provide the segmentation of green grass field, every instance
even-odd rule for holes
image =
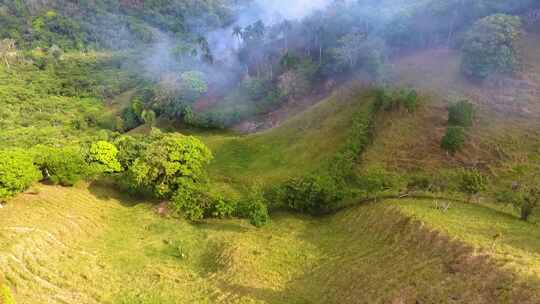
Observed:
[[[157,203],[129,197],[103,184],[82,184],[72,188],[39,185],[11,200],[0,212],[0,304],[67,303],[98,304],[246,303],[382,303],[509,303],[540,304],[540,218],[538,211],[528,223],[519,220],[514,210],[494,203],[487,192],[481,205],[453,202],[447,213],[435,209],[433,200],[392,200],[366,204],[351,203],[351,207],[323,219],[288,213],[273,213],[269,224],[258,229],[241,219],[212,220],[192,224],[181,218],[158,216],[154,210]],[[363,90],[342,90],[276,128],[260,133],[242,136],[228,132],[210,132],[170,129],[196,135],[210,147],[215,157],[208,170],[212,189],[238,196],[251,185],[276,183],[315,170],[342,148],[355,113],[366,110],[373,96]],[[360,172],[366,167],[378,165],[398,174],[416,171],[434,172],[470,165],[471,160],[485,167],[484,172],[495,173],[491,181],[496,188],[504,178],[503,169],[525,160],[538,158],[538,131],[519,120],[493,117],[480,106],[479,122],[473,129],[465,149],[453,158],[438,147],[446,126],[446,101],[438,86],[447,86],[444,80],[457,72],[457,58],[448,61],[448,75],[432,72],[434,84],[425,83],[436,91],[422,96],[425,102],[416,113],[391,112],[377,117],[374,142],[361,159]],[[4,69],[0,71],[0,79],[9,80],[17,90],[3,90],[7,104],[0,112],[2,116],[28,125],[7,126],[0,131],[0,138],[29,142],[47,133],[50,139],[70,141],[80,135],[98,133],[94,126],[77,131],[70,126],[90,112],[102,112],[101,101],[88,104],[89,109],[71,103],[83,101],[69,97],[53,97],[25,84],[25,80]],[[28,106],[36,105],[40,96],[48,96],[52,109],[26,109],[17,101],[31,90]],[[110,113],[118,113],[131,98],[133,91],[127,90],[109,105]],[[61,123],[49,125],[50,115],[60,115]],[[405,61],[402,73],[414,73]],[[133,132],[145,132],[150,128],[143,126]],[[462,90],[459,83],[453,81],[453,89]],[[434,58],[453,56],[443,52]],[[30,112],[26,122],[21,117]]]
[[[159,217],[153,210],[152,204],[131,199],[100,185],[80,185],[74,188],[39,186],[13,200],[3,209],[0,227],[0,269],[17,303],[257,303],[398,303],[417,300],[423,303],[445,303],[450,299],[455,303],[537,303],[539,298],[533,293],[539,287],[526,286],[522,276],[512,275],[517,263],[537,280],[539,267],[537,260],[540,250],[538,234],[524,234],[527,225],[507,215],[475,205],[455,205],[448,214],[441,215],[432,210],[428,202],[402,201],[357,206],[330,217],[320,219],[283,213],[275,214],[270,224],[258,230],[242,220],[211,220],[194,225],[180,219]],[[481,257],[466,243],[473,242],[479,248],[491,248],[489,226],[498,227],[505,236],[497,246],[496,264]],[[443,232],[440,236],[403,214],[422,220]],[[468,221],[482,215],[482,224]],[[506,262],[497,257],[508,252]]]

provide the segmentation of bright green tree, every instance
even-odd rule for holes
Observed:
[[[41,173],[33,163],[31,155],[20,150],[9,150],[7,151],[0,151],[0,200],[5,199],[25,190],[35,182],[40,180],[42,177]]]
[[[84,153],[79,146],[67,146],[69,147],[55,148],[50,148],[41,165],[41,166],[53,183],[67,186],[71,186],[80,181],[90,176],[92,172],[91,168],[86,161]]]
[[[460,191],[468,196],[468,201],[470,202],[473,196],[481,192],[486,190],[487,182],[486,177],[482,173],[475,169],[471,170],[463,170],[460,175],[459,184],[458,186]]]
[[[131,183],[137,188],[151,190],[156,197],[170,197],[178,190],[182,183],[186,180],[194,182],[198,182],[204,177],[205,167],[212,159],[212,155],[209,149],[199,140],[192,136],[174,135],[168,134],[150,144],[138,159],[134,161],[133,165],[129,168],[128,177]]]
[[[87,156],[87,160],[94,172],[99,173],[112,173],[121,171],[122,167],[117,158],[118,154],[118,150],[114,144],[104,141],[98,141],[91,145]]]

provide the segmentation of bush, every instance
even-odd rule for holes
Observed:
[[[500,14],[489,16],[477,21],[466,35],[463,47],[462,68],[463,73],[468,76],[481,79],[485,78],[494,72],[508,73],[516,70],[519,63],[519,59],[517,53],[517,44],[521,36],[522,26],[521,21],[519,17]]]
[[[485,176],[477,170],[473,169],[474,170],[464,170],[460,173],[459,180],[459,184],[458,186],[460,191],[468,195],[468,200],[470,203],[472,196],[473,196],[481,192],[486,190],[487,180]]]
[[[344,197],[344,193],[334,179],[326,175],[311,174],[303,178],[299,178],[293,179],[284,184],[282,192],[284,204],[293,210],[314,215],[320,215],[329,213],[337,209],[339,203]]]
[[[376,194],[383,191],[391,189],[396,185],[396,181],[395,176],[391,174],[383,168],[379,167],[368,168],[358,179],[358,182],[361,189],[370,195]]]
[[[93,170],[96,174],[120,172],[122,167],[117,158],[118,153],[118,149],[112,144],[108,142],[104,141],[99,141],[92,144],[90,148],[87,156],[87,160]]]
[[[527,221],[532,214],[535,208],[537,208],[540,204],[540,188],[536,185],[525,190],[520,206],[520,217],[523,221]]]
[[[466,138],[465,131],[463,127],[452,126],[448,128],[446,133],[442,140],[441,144],[441,148],[453,155],[454,154],[462,149],[465,143]]]
[[[419,103],[419,99],[417,91],[413,89],[398,89],[382,88],[378,88],[375,92],[375,109],[377,110],[392,111],[404,107],[408,112],[413,113],[417,110]]]
[[[428,191],[432,190],[432,178],[429,176],[424,174],[418,173],[409,177],[409,179],[407,183],[407,189],[410,190],[415,190]]]
[[[46,156],[42,158],[42,162],[39,162],[42,169],[51,182],[65,186],[72,186],[81,180],[85,179],[91,175],[91,169],[87,163],[83,152],[79,146],[72,146],[71,147],[57,148],[51,148],[46,151]]]
[[[260,200],[256,200],[251,202],[248,208],[248,212],[247,216],[250,221],[251,224],[256,227],[261,227],[267,224],[269,220],[269,215],[267,206],[264,202]]]
[[[410,90],[406,91],[405,95],[404,104],[405,108],[411,113],[416,112],[418,105],[419,101],[418,94],[416,90]]]
[[[210,193],[205,183],[196,183],[187,179],[182,179],[180,182],[180,186],[173,196],[172,201],[173,205],[177,212],[181,212],[190,220],[195,221],[210,217],[221,218],[225,218],[233,216],[237,210],[237,202],[233,200],[228,199],[223,196]]]
[[[537,185],[531,186],[532,182],[527,184],[517,184],[513,185],[512,189],[506,189],[497,193],[496,197],[497,201],[505,203],[510,203],[519,210],[521,220],[527,221],[532,214],[533,214],[534,210],[540,206],[540,189]]]
[[[473,123],[474,117],[474,108],[473,104],[466,100],[464,100],[450,105],[448,109],[449,113],[448,120],[448,124],[452,126],[458,126],[466,128],[471,127]]]
[[[219,218],[227,218],[232,216],[236,213],[237,209],[237,202],[231,199],[227,199],[225,196],[219,195],[214,196],[210,196],[211,202],[211,207],[210,212],[212,217]]]
[[[186,178],[177,179],[178,187],[172,198],[173,205],[177,212],[181,212],[190,220],[195,221],[203,219],[207,210],[209,209],[208,201],[201,186]]]
[[[18,150],[0,151],[0,200],[2,200],[10,197],[29,188],[34,182],[39,181],[42,177],[41,173],[34,164],[31,156],[23,151]]]

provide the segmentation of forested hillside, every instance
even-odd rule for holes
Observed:
[[[540,203],[540,2],[533,0],[321,0],[317,1],[201,0],[0,0],[0,304],[32,303],[538,303],[540,296],[539,234]]]

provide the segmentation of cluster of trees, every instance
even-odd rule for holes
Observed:
[[[441,148],[453,155],[462,149],[466,142],[466,132],[468,128],[472,127],[474,120],[474,108],[473,104],[466,100],[464,100],[451,104],[448,108],[448,127],[446,133],[441,142]]]
[[[150,135],[137,138],[125,135],[115,138],[113,142],[99,141],[80,146],[76,145],[57,147],[38,145],[29,150],[13,149],[0,151],[0,200],[6,200],[25,190],[38,181],[45,181],[65,186],[71,186],[83,180],[94,180],[107,175],[113,177],[119,186],[134,194],[169,200],[174,208],[191,220],[198,220],[208,217],[222,217],[236,216],[247,217],[255,226],[263,226],[268,220],[268,208],[260,189],[250,189],[250,194],[241,200],[228,198],[212,191],[209,187],[206,175],[206,167],[213,157],[210,150],[199,140],[194,137],[177,134],[165,134],[155,130]]]
[[[178,0],[156,1],[80,1],[58,0],[44,1],[22,0],[13,1],[9,0],[0,0],[0,38],[14,38],[20,46],[26,48],[43,47],[47,48],[56,45],[65,50],[83,50],[99,48],[122,49],[152,42],[156,39],[156,30],[173,33],[175,35],[198,35],[211,29],[220,27],[231,22],[232,16],[232,11],[225,1],[206,1],[202,0],[192,1]]]
[[[59,148],[40,145],[33,147],[30,151],[19,149],[4,150],[0,152],[0,199],[7,199],[18,193],[26,190],[34,183],[41,180],[48,180],[56,184],[71,186],[81,180],[94,178],[104,173],[120,172],[120,165],[116,158],[118,153],[115,146],[105,141],[99,141],[87,146],[68,146]]]

